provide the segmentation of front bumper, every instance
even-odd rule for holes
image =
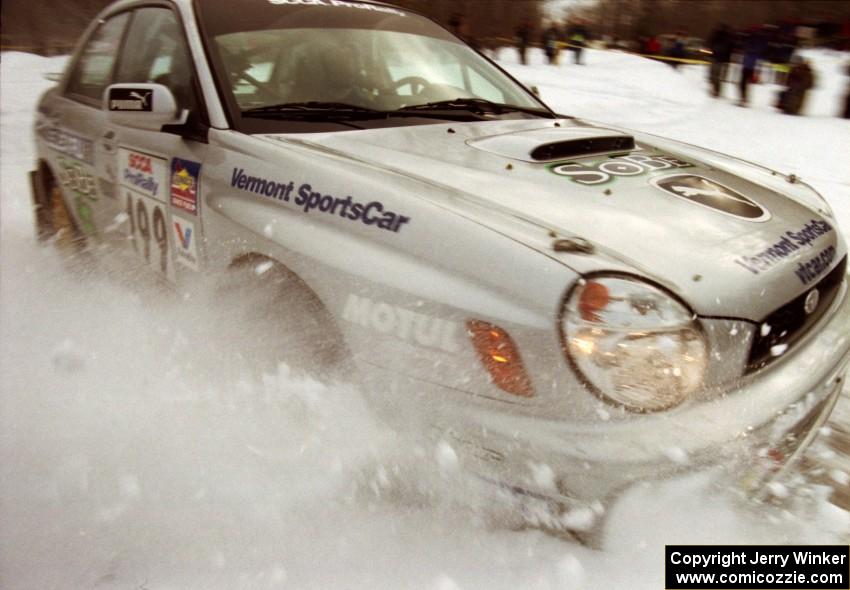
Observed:
[[[610,498],[636,481],[660,478],[714,464],[741,467],[767,455],[787,466],[816,434],[817,428],[824,422],[844,387],[843,378],[850,356],[850,298],[846,279],[829,310],[804,340],[769,367],[740,380],[731,390],[710,400],[697,401],[664,413],[631,415],[623,419],[584,424],[517,414],[507,406],[453,403],[459,396],[436,384],[402,378],[396,373],[379,375],[373,386],[385,388],[392,381],[396,399],[416,404],[411,397],[434,409],[427,416],[436,433],[454,445],[471,470],[498,482],[575,506]],[[533,470],[544,463],[556,474],[556,489],[539,487]],[[775,463],[745,482],[750,486],[778,472]]]

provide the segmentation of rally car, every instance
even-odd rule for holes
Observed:
[[[85,33],[60,82],[40,99],[36,123],[37,159],[32,178],[38,233],[44,238],[106,256],[136,256],[149,273],[182,290],[213,274],[275,290],[274,304],[262,308],[265,315],[309,317],[311,327],[294,335],[329,364],[346,359],[375,411],[395,425],[449,442],[472,473],[524,494],[543,497],[569,509],[612,497],[633,482],[707,464],[744,460],[747,481],[758,483],[782,470],[816,434],[839,394],[850,351],[850,306],[846,276],[847,250],[826,200],[797,178],[682,143],[556,114],[506,72],[431,20],[388,4],[356,0],[121,0],[103,11]],[[541,464],[553,477],[539,478]]]

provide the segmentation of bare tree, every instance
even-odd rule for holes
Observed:
[[[67,52],[77,41],[87,25],[100,10],[109,4],[112,0],[72,0],[37,2],[26,0],[2,0],[0,20],[0,40],[4,49],[19,49],[40,53]],[[433,18],[446,26],[454,17],[463,19],[466,38],[482,40],[487,45],[510,43],[517,25],[527,19],[534,25],[540,22],[541,14],[541,0],[400,0],[391,3],[412,9]]]
[[[721,21],[737,28],[779,22],[783,20],[802,20],[814,22],[829,21],[838,22],[850,18],[850,2],[829,0],[809,0],[802,2],[795,0],[598,0],[588,16],[598,33],[625,38],[633,38],[682,31],[689,35],[706,37]]]

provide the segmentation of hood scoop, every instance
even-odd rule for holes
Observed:
[[[608,154],[621,154],[636,149],[634,137],[614,130],[589,127],[577,128],[548,128],[516,132],[468,140],[466,143],[471,147],[512,159],[532,163],[571,159]]]
[[[586,156],[610,153],[620,153],[634,150],[635,146],[634,138],[630,136],[609,136],[605,137],[576,139],[542,145],[534,149],[530,155],[534,161],[545,161],[578,158]]]

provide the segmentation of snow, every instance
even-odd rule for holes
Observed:
[[[840,485],[845,487],[850,485],[850,474],[840,470],[835,469],[830,472],[830,478]]]
[[[780,87],[772,84],[750,86],[750,108],[736,106],[738,96],[734,83],[725,83],[721,100],[709,97],[705,68],[701,66],[685,66],[675,70],[663,63],[642,59],[620,52],[589,49],[585,51],[585,65],[571,64],[568,54],[563,54],[560,67],[546,66],[541,52],[532,53],[529,66],[517,65],[517,52],[504,47],[498,54],[509,72],[524,83],[537,86],[543,99],[558,112],[665,136],[716,150],[796,175],[816,188],[830,201],[845,232],[850,225],[850,168],[846,165],[850,150],[850,120],[836,118],[846,94],[850,89],[850,81],[844,73],[850,58],[846,53],[822,50],[806,50],[802,55],[812,61],[817,85],[809,94],[802,116],[781,115],[772,106]]]
[[[638,484],[612,506],[592,505],[562,516],[574,527],[590,526],[604,514],[607,520],[602,551],[517,523],[513,501],[486,495],[463,479],[463,463],[447,440],[428,448],[406,440],[374,420],[352,385],[319,383],[285,367],[260,383],[241,374],[237,347],[221,346],[211,330],[222,325],[222,313],[199,293],[175,297],[129,286],[122,277],[72,275],[52,251],[34,242],[26,174],[33,162],[31,131],[35,98],[50,85],[40,75],[61,69],[65,60],[5,52],[0,59],[0,253],[0,586],[8,590],[63,587],[174,589],[294,588],[463,589],[661,588],[664,543],[831,543],[850,540],[850,517],[821,498],[781,506],[749,505],[718,486],[713,473],[701,473],[659,483]],[[794,173],[816,186],[828,199],[845,234],[850,234],[850,122],[833,117],[848,82],[839,72],[847,57],[827,51],[809,52],[820,81],[803,118],[778,115],[768,106],[777,89],[766,84],[753,87],[753,108],[736,107],[732,99],[710,100],[700,68],[680,69],[618,53],[587,50],[585,66],[549,67],[536,52],[529,67],[517,65],[514,51],[502,51],[503,64],[519,79],[539,86],[545,100],[563,112],[685,140]],[[537,483],[554,480],[548,465],[531,466]],[[688,462],[681,449],[671,448],[666,453],[673,463]],[[232,339],[252,339],[250,326],[239,326]],[[830,473],[835,485],[847,485],[846,472]],[[793,497],[793,489],[774,488]]]

